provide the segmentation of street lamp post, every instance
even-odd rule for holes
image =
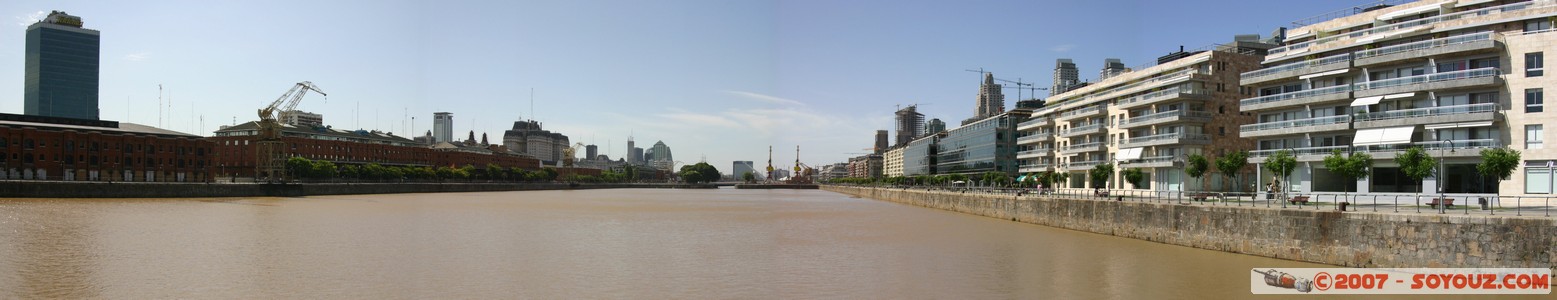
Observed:
[[[1436,201],[1441,214],[1446,213],[1447,202],[1444,185],[1446,166],[1444,162],[1444,151],[1449,148],[1452,148],[1453,144],[1452,140],[1444,140],[1440,142],[1446,145],[1440,148],[1440,154],[1439,159],[1440,165],[1438,174],[1435,176],[1437,180],[1436,181],[1437,188],[1440,194],[1440,198]]]
[[[1183,195],[1185,190],[1185,186],[1187,181],[1187,161],[1182,153],[1173,158],[1173,164],[1180,167],[1182,172],[1184,176],[1180,177],[1179,192],[1176,198],[1176,203],[1182,201]]]

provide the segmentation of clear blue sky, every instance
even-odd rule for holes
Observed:
[[[327,99],[311,94],[299,108],[324,114],[327,125],[420,134],[430,128],[433,111],[454,112],[456,135],[462,138],[471,130],[496,142],[514,120],[533,118],[578,142],[598,144],[612,159],[623,156],[629,133],[645,148],[663,140],[681,162],[694,163],[703,158],[727,173],[732,160],[750,160],[765,165],[767,146],[775,146],[774,164],[787,168],[794,160],[794,146],[802,146],[801,161],[814,166],[841,161],[871,146],[874,129],[890,129],[894,105],[920,103],[922,112],[954,125],[973,114],[979,74],[963,70],[983,67],[1002,78],[1048,83],[1055,58],[1074,58],[1084,78],[1095,78],[1103,58],[1120,57],[1129,66],[1140,66],[1183,45],[1192,48],[1230,41],[1234,34],[1266,34],[1297,19],[1358,5],[1364,1],[728,1],[42,1],[0,1],[9,29],[0,32],[0,77],[1,112],[21,113],[25,26],[49,10],[62,10],[83,18],[86,27],[102,31],[100,108],[104,119],[158,125],[158,84],[171,93],[172,113],[164,112],[163,128],[208,135],[218,126],[257,119],[255,112],[299,81],[313,81],[332,95]],[[1009,107],[1015,102],[1015,90],[1007,90]]]

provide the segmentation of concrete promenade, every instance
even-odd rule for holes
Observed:
[[[625,183],[521,183],[443,182],[357,183],[300,183],[278,184],[230,183],[167,183],[35,181],[0,181],[0,198],[183,198],[216,197],[295,197],[319,195],[466,192],[593,189],[626,188],[718,188],[711,184]]]
[[[1411,209],[1394,212],[1399,206],[1357,206],[1363,210],[1336,211],[1332,206],[1294,205],[1284,208],[1272,201],[1200,201],[1142,195],[1115,195],[1076,194],[1079,190],[1043,195],[1016,190],[990,191],[889,187],[823,185],[821,189],[867,198],[1028,223],[1213,250],[1351,267],[1388,268],[1428,267],[1533,267],[1552,268],[1557,258],[1557,218],[1528,214],[1517,216],[1511,212],[1468,213],[1458,210],[1442,214]]]

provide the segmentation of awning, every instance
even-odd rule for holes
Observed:
[[[1030,176],[1024,175],[1020,176],[1016,179],[1016,182],[1022,182]]]
[[[1471,122],[1449,123],[1441,124],[1425,125],[1423,129],[1433,130],[1438,129],[1457,128],[1480,127],[1485,127],[1490,126],[1494,123],[1491,121],[1483,121],[1479,122]]]
[[[1381,15],[1376,18],[1378,20],[1388,20],[1410,15],[1414,15],[1424,13],[1441,10],[1442,3],[1438,3],[1436,4],[1431,4],[1405,9]]]
[[[1371,97],[1357,98],[1352,102],[1350,106],[1364,106],[1377,104],[1385,96],[1373,96]]]
[[[1410,97],[1415,96],[1415,92],[1411,92],[1407,93],[1393,94],[1383,96],[1383,99],[1393,99]]]
[[[1138,147],[1136,148],[1131,148],[1123,149],[1118,152],[1116,156],[1116,160],[1121,161],[1125,161],[1139,159],[1141,156],[1143,148]]]
[[[1410,143],[1411,136],[1414,132],[1416,126],[1407,126],[1403,127],[1367,129],[1358,130],[1353,141],[1353,146],[1363,146],[1386,145]]]
[[[1336,70],[1324,72],[1305,75],[1299,77],[1300,80],[1318,77],[1327,76],[1331,75],[1344,74],[1350,71],[1349,69],[1339,69],[1341,70]]]

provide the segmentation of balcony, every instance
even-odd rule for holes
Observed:
[[[1105,110],[1105,106],[1100,104],[1098,105],[1093,105],[1082,108],[1061,113],[1055,120],[1061,122],[1083,117],[1087,117],[1101,115]]]
[[[1039,132],[1035,132],[1027,136],[1020,137],[1016,140],[1018,145],[1024,145],[1053,140],[1053,131],[1041,131]]]
[[[1392,33],[1397,33],[1410,28],[1449,22],[1464,24],[1497,19],[1512,19],[1549,12],[1547,8],[1553,7],[1550,3],[1520,2],[1466,11],[1458,12],[1374,27],[1366,30],[1320,38],[1310,41],[1292,44],[1268,50],[1267,62],[1295,57],[1310,50],[1321,51],[1346,47],[1353,43],[1370,41],[1379,39],[1361,39],[1365,36],[1383,36],[1387,38]],[[1351,43],[1333,45],[1321,47],[1315,47],[1337,41],[1347,41]]]
[[[1490,103],[1473,104],[1407,109],[1361,114],[1356,118],[1355,129],[1369,128],[1392,127],[1411,125],[1463,122],[1493,121],[1495,117],[1496,103]]]
[[[1044,157],[1048,156],[1053,149],[1051,148],[1040,148],[1036,149],[1017,152],[1016,159],[1027,159],[1039,157]]]
[[[1166,124],[1180,122],[1209,122],[1213,118],[1212,113],[1204,111],[1180,110],[1174,110],[1172,111],[1162,112],[1130,118],[1120,123],[1120,127],[1126,129],[1161,124]]]
[[[1176,167],[1180,165],[1180,162],[1175,162],[1176,156],[1169,156],[1145,157],[1141,159],[1122,162],[1118,165],[1122,168],[1148,168],[1171,167]]]
[[[1053,164],[1047,163],[1037,163],[1033,164],[1020,165],[1019,169],[1019,173],[1026,173],[1047,172],[1052,165]]]
[[[1109,162],[1105,160],[1094,160],[1092,161],[1073,161],[1065,165],[1065,168],[1071,170],[1078,170],[1089,169],[1095,166],[1104,164]]]
[[[1106,151],[1106,145],[1101,142],[1094,142],[1092,143],[1080,144],[1063,147],[1060,153],[1063,154],[1072,154],[1088,152],[1093,152]]]
[[[1240,101],[1240,110],[1245,111],[1255,111],[1327,102],[1345,100],[1351,98],[1352,88],[1349,84],[1329,87],[1312,89],[1245,99]]]
[[[1298,161],[1305,162],[1322,161],[1324,157],[1329,155],[1336,150],[1347,151],[1350,146],[1327,146],[1307,147],[1276,149],[1257,150],[1251,151],[1247,162],[1251,164],[1262,163],[1269,157],[1280,151],[1285,150],[1291,151]]]
[[[1105,133],[1107,128],[1103,126],[1103,123],[1096,123],[1094,124],[1086,125],[1075,127],[1060,131],[1059,136],[1063,138],[1092,134]]]
[[[1120,147],[1125,148],[1129,148],[1153,146],[1166,145],[1204,145],[1210,143],[1210,136],[1205,134],[1175,133],[1163,134],[1132,138],[1129,139]]]
[[[1035,129],[1040,127],[1053,126],[1054,124],[1052,120],[1046,116],[1042,116],[1029,120],[1019,123],[1016,130],[1023,131],[1027,131]]]
[[[1354,85],[1355,97],[1364,97],[1411,92],[1487,86],[1494,86],[1500,84],[1499,69],[1495,67],[1445,72],[1362,82]]]
[[[1343,115],[1280,121],[1264,123],[1250,124],[1240,126],[1239,136],[1244,138],[1253,137],[1273,136],[1304,133],[1309,132],[1319,132],[1349,129],[1351,117]]]
[[[1180,86],[1175,87],[1163,90],[1136,96],[1118,101],[1118,108],[1125,109],[1159,102],[1186,99],[1204,100],[1209,98],[1209,93],[1204,91]]]
[[[1454,140],[1449,143],[1437,141],[1428,141],[1403,144],[1357,147],[1355,151],[1368,153],[1376,159],[1393,159],[1396,154],[1413,147],[1421,147],[1434,157],[1479,157],[1479,149],[1502,147],[1493,139],[1476,139],[1474,140]]]
[[[1441,38],[1360,51],[1355,53],[1355,66],[1359,67],[1390,63],[1410,59],[1425,58],[1438,55],[1483,50],[1497,49],[1500,44],[1498,34],[1491,32],[1478,33]]]
[[[1303,75],[1346,69],[1351,66],[1352,56],[1350,52],[1316,59],[1279,65],[1240,74],[1240,85],[1251,86],[1272,81],[1296,77]]]

